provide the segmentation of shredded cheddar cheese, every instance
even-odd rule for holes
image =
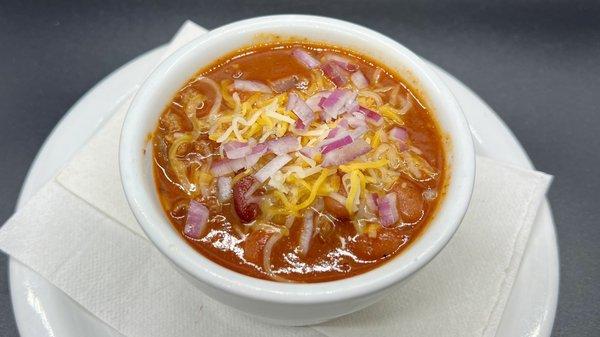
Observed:
[[[318,190],[329,174],[333,173],[333,171],[329,169],[323,169],[323,170],[318,178],[315,182],[310,191],[310,195],[306,200],[299,204],[294,204],[289,201],[287,197],[280,192],[276,190],[274,193],[282,202],[285,206],[290,212],[295,213],[302,209],[303,209],[311,205],[315,199],[317,195]]]
[[[359,174],[359,170],[353,170],[350,174],[350,189],[348,193],[348,196],[346,201],[345,206],[349,214],[355,213],[356,209],[355,205],[357,197],[359,196],[361,185]]]
[[[374,162],[358,162],[352,163],[345,165],[341,165],[340,164],[339,169],[344,172],[349,173],[355,170],[365,170],[371,168],[377,168],[382,167],[388,164],[388,160],[386,159],[381,159]]]

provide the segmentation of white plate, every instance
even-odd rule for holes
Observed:
[[[41,186],[51,179],[72,156],[96,131],[111,114],[120,101],[136,88],[160,57],[162,46],[140,56],[117,70],[100,82],[76,103],[57,125],[40,150],[30,170],[22,190],[18,205],[22,206]],[[545,201],[535,222],[519,273],[505,310],[497,336],[550,336],[557,304],[559,275],[558,253],[554,225],[548,203]],[[18,328],[23,337],[121,336],[90,314],[67,296],[40,276],[15,260],[10,259],[10,272],[11,295]],[[432,65],[457,97],[468,119],[475,139],[476,149],[479,154],[528,168],[533,167],[527,155],[512,133],[493,111],[484,102],[462,83],[436,66]]]

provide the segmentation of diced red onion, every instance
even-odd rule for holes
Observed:
[[[295,121],[294,126],[294,127],[297,131],[302,132],[306,130],[307,126],[299,119]]]
[[[408,144],[407,144],[409,137],[408,133],[406,129],[401,127],[394,127],[389,131],[389,135],[391,139],[395,140],[398,146],[401,151],[404,151],[408,149]]]
[[[291,89],[295,87],[299,80],[297,75],[292,75],[292,76],[288,76],[274,81],[270,81],[270,85],[274,92],[281,93]]]
[[[243,158],[237,159],[239,160],[243,160],[243,167],[246,168],[250,167],[255,165],[262,156],[267,152],[268,148],[267,144],[263,143],[261,143],[254,146],[251,153],[247,156]]]
[[[364,107],[360,106],[359,105],[358,112],[364,114],[367,119],[367,121],[376,126],[381,126],[383,123],[383,118],[381,115],[374,111]]]
[[[377,202],[378,196],[378,194],[374,193],[367,193],[366,196],[366,202],[367,206],[371,211],[375,211],[378,210]]]
[[[330,95],[325,99],[321,105],[324,111],[326,121],[337,118],[337,116],[345,111],[345,107],[350,104],[356,99],[356,93],[348,90],[343,90],[337,89]]]
[[[252,146],[245,146],[245,147],[229,150],[231,151],[226,152],[226,156],[230,159],[237,159],[242,158],[249,154],[252,150]]]
[[[231,162],[235,160],[225,159],[221,159],[223,160],[217,160],[212,162],[210,170],[211,174],[217,177],[223,176],[231,173],[236,171],[231,164]]]
[[[346,71],[339,66],[336,62],[330,61],[321,66],[321,70],[322,69],[325,76],[331,80],[335,85],[339,87],[345,85],[347,82],[347,75]]]
[[[292,55],[299,61],[306,66],[311,69],[313,69],[320,66],[320,62],[306,51],[300,48],[296,48],[292,50]]]
[[[298,95],[294,93],[289,93],[288,100],[287,109],[292,111],[302,122],[302,126],[306,127],[311,124],[315,117],[313,110],[309,107],[305,101],[301,99]]]
[[[250,141],[246,143],[237,141],[232,141],[223,145],[223,149],[225,153],[227,158],[232,159],[236,159],[244,157],[251,153],[253,146],[255,142]]]
[[[319,100],[318,104],[317,104],[321,111],[323,109],[323,105],[327,97],[329,97],[329,95],[325,97],[321,97]]]
[[[350,135],[353,140],[354,140],[358,139],[368,131],[367,127],[363,125],[364,126],[360,126],[355,129],[351,131],[350,130]]]
[[[210,170],[212,175],[218,177],[226,175],[248,167],[254,166],[262,156],[266,153],[267,149],[267,144],[261,143],[253,147],[250,154],[242,158],[234,159],[230,159],[226,158],[221,160],[213,161]]]
[[[222,143],[221,146],[222,146],[224,151],[226,151],[244,147],[248,144],[247,143],[239,141],[233,140],[235,141],[230,141],[226,143]]]
[[[341,128],[337,127],[332,129],[328,132],[328,133],[327,137],[324,139],[331,139],[335,138],[336,135],[340,132]]]
[[[353,138],[349,135],[342,138],[336,140],[322,147],[321,151],[323,154],[327,154],[327,153],[332,151],[349,144],[353,142]]]
[[[320,104],[324,98],[328,97],[331,93],[331,91],[322,91],[317,93],[316,93],[310,97],[306,100],[306,103],[310,108],[313,112],[321,111],[323,109],[322,108]]]
[[[184,228],[184,234],[189,237],[195,239],[200,239],[202,234],[205,230],[209,215],[209,211],[207,207],[195,200],[191,200],[188,207],[188,211],[186,221]]]
[[[397,208],[397,197],[396,193],[392,192],[378,199],[378,209],[381,225],[384,227],[389,227],[395,224],[399,221],[400,217]]]
[[[299,150],[301,147],[299,137],[289,136],[286,136],[269,141],[268,144],[269,150],[277,155],[282,155],[291,152]]]
[[[309,158],[314,159],[315,157],[319,152],[319,151],[317,148],[313,147],[305,147],[299,150],[299,152],[303,155]]]
[[[232,177],[222,176],[217,179],[218,197],[219,201],[223,202],[230,199],[232,195]]]
[[[369,83],[367,79],[364,75],[360,70],[358,70],[351,75],[351,80],[354,85],[359,89],[363,89],[369,86]]]
[[[260,144],[256,144],[252,149],[251,155],[252,154],[257,154],[261,153],[264,154],[268,148],[268,144],[264,143],[258,143]]]
[[[343,119],[338,123],[338,127],[342,128],[343,129],[348,129],[349,127],[349,125],[348,120],[344,119]]]
[[[407,131],[406,130],[406,129],[399,127],[393,127],[389,132],[389,136],[393,139],[403,141],[407,141],[409,136]]]
[[[312,210],[308,208],[304,213],[303,219],[304,218],[302,230],[300,234],[299,243],[299,253],[304,256],[307,254],[310,247],[310,242],[312,238],[313,233],[314,221],[314,215]]]
[[[233,85],[234,89],[239,91],[254,92],[258,92],[270,94],[272,91],[270,87],[263,83],[258,81],[235,79]]]
[[[286,154],[282,154],[284,155],[279,155],[273,159],[259,170],[259,171],[255,173],[254,177],[260,182],[264,182],[279,170],[290,161],[292,160],[292,157]]]
[[[297,101],[298,101],[299,97],[298,95],[294,93],[290,93],[288,96],[287,105],[286,104],[286,109],[291,111],[295,106]]]
[[[348,102],[345,106],[344,109],[346,112],[351,113],[358,111],[359,107],[360,107],[356,99],[356,96],[349,100]]]
[[[366,117],[362,114],[358,112],[354,112],[354,113],[346,115],[345,120],[347,121],[348,125],[355,128],[360,127],[366,127]]]
[[[332,143],[347,136],[349,136],[349,132],[343,127],[342,126],[338,126],[337,128],[331,129],[327,137],[316,145],[322,148],[327,145]]]
[[[346,57],[344,57],[340,55],[328,53],[322,57],[322,61],[325,62],[333,62],[335,63],[344,69],[348,71],[353,72],[357,71],[359,68],[359,66],[353,62],[352,61],[352,60]]]
[[[331,151],[324,155],[324,159],[322,165],[324,167],[334,166],[343,164],[351,161],[359,156],[364,154],[370,151],[371,147],[367,142],[360,138],[349,144],[335,150]]]

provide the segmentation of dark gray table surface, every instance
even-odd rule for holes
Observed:
[[[600,336],[600,205],[598,201],[600,188],[600,3],[591,1],[568,1],[558,2],[524,1],[491,2],[481,1],[311,1],[278,2],[210,1],[128,2],[107,0],[90,2],[67,1],[50,4],[1,1],[0,7],[0,178],[0,224],[11,215],[26,172],[41,144],[62,116],[76,100],[102,78],[121,65],[142,53],[168,41],[184,20],[191,19],[209,29],[243,18],[276,13],[306,13],[335,17],[361,24],[391,36],[422,56],[449,71],[479,94],[509,126],[526,149],[537,168],[556,176],[549,195],[555,218],[560,249],[561,271],[560,297],[553,336]],[[6,255],[0,259],[0,336],[17,336],[10,300]]]

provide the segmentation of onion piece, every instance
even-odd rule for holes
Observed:
[[[223,150],[225,153],[227,158],[232,159],[236,159],[244,157],[251,153],[256,141],[252,139],[246,143],[237,141],[233,141],[223,144]]]
[[[309,158],[314,160],[316,155],[320,152],[319,151],[316,147],[305,147],[299,150],[299,152],[303,155]]]
[[[328,152],[332,151],[349,144],[353,142],[353,138],[351,136],[347,135],[347,136],[337,139],[334,141],[322,147],[321,151],[323,154],[327,154]]]
[[[364,75],[359,69],[358,71],[354,72],[350,77],[353,84],[359,89],[363,89],[369,86],[369,83],[367,79]]]
[[[243,166],[244,168],[248,168],[254,166],[266,152],[267,152],[268,148],[267,144],[263,143],[261,143],[256,145],[252,148],[252,152],[247,156],[243,158],[242,158],[238,160],[243,160]]]
[[[307,127],[299,118],[298,120],[296,120],[293,127],[297,132],[301,133],[305,131],[306,131]]]
[[[381,225],[384,227],[389,227],[397,223],[400,219],[399,214],[397,208],[397,197],[396,193],[392,192],[378,199],[378,209]]]
[[[254,166],[262,156],[266,153],[267,149],[267,144],[261,143],[253,147],[250,154],[242,158],[234,159],[230,159],[226,158],[221,160],[213,161],[211,166],[210,171],[213,176],[218,177],[226,175],[248,167]]]
[[[195,239],[200,239],[202,234],[205,230],[209,215],[209,211],[207,207],[195,200],[191,200],[188,207],[188,211],[186,221],[184,228],[184,234],[189,237]]]
[[[374,111],[364,107],[360,106],[359,105],[358,112],[359,112],[363,114],[366,118],[368,122],[376,126],[381,126],[383,123],[383,118],[381,115]]]
[[[300,48],[296,48],[292,50],[292,55],[301,63],[307,67],[311,69],[313,69],[319,67],[321,63],[309,53],[306,51]]]
[[[259,170],[259,171],[254,174],[255,178],[262,183],[266,181],[270,177],[278,171],[290,161],[292,160],[292,157],[286,154],[282,154],[284,155],[279,155],[273,159]]]
[[[325,62],[332,62],[336,64],[345,70],[352,72],[358,71],[359,67],[359,66],[350,59],[337,54],[327,53],[322,57],[322,61]]]
[[[335,62],[330,61],[320,66],[325,76],[332,81],[335,85],[339,87],[345,85],[347,82],[347,72],[343,69]]]
[[[371,147],[367,142],[360,138],[349,144],[329,152],[325,155],[322,165],[324,167],[334,166],[343,164],[353,160],[353,159],[370,151]]]
[[[226,201],[230,199],[232,195],[232,177],[222,176],[217,179],[218,195],[218,200],[222,202]]]
[[[378,194],[374,193],[369,193],[367,194],[366,195],[366,204],[369,210],[374,211],[378,210],[378,204],[377,206],[378,200]]]
[[[349,100],[347,104],[345,105],[344,110],[349,113],[352,113],[358,111],[359,107],[360,107],[357,100],[356,99],[356,95],[353,99]]]
[[[407,141],[409,137],[408,133],[406,129],[401,127],[394,127],[389,131],[389,135],[392,139],[397,140],[403,141]]]
[[[235,79],[233,85],[234,90],[249,92],[259,92],[269,94],[273,92],[270,87],[263,83],[258,81],[245,80]]]
[[[367,125],[362,125],[353,130],[349,133],[352,139],[355,140],[359,139],[363,135],[368,131],[368,128],[365,126]]]
[[[335,137],[341,129],[340,127],[336,127],[336,128],[330,130],[326,138],[324,139],[331,139]]]
[[[269,150],[277,155],[282,155],[291,152],[299,150],[301,148],[300,141],[299,137],[289,136],[285,136],[268,142],[268,146]]]
[[[322,148],[345,137],[350,135],[348,131],[343,127],[340,125],[343,123],[338,123],[339,126],[333,129],[331,129],[327,137],[316,145],[322,149]],[[344,122],[344,120],[341,121]]]
[[[211,163],[210,173],[214,176],[218,177],[226,175],[235,171],[231,165],[231,160],[227,159],[223,159],[221,160],[216,160]]]
[[[322,108],[320,104],[324,98],[326,98],[333,92],[329,91],[323,91],[316,93],[310,97],[306,100],[306,103],[313,112],[322,111],[323,108]]]
[[[397,144],[400,151],[405,151],[409,148],[407,143],[409,139],[409,137],[408,133],[406,129],[401,127],[394,127],[389,131],[389,135],[391,139],[395,140]]]
[[[298,125],[303,129],[311,124],[315,117],[313,110],[309,107],[305,101],[301,99],[298,95],[294,93],[290,93],[288,97],[287,110],[292,111],[301,121],[303,125]]]
[[[321,106],[324,111],[324,119],[328,122],[347,110],[346,108],[354,102],[358,93],[349,90],[337,89],[322,102]]]
[[[366,128],[367,126],[366,121],[366,117],[362,114],[358,112],[354,112],[351,114],[347,114],[345,118],[347,122],[348,126],[355,128],[362,127]]]
[[[281,93],[291,89],[295,87],[299,81],[299,80],[298,76],[294,75],[292,75],[272,81],[269,82],[269,83],[273,91],[278,92],[276,93]]]
[[[305,257],[310,247],[310,242],[312,238],[313,231],[314,225],[314,215],[313,210],[309,209],[304,212],[303,217],[304,218],[303,225],[299,240],[299,253]]]

